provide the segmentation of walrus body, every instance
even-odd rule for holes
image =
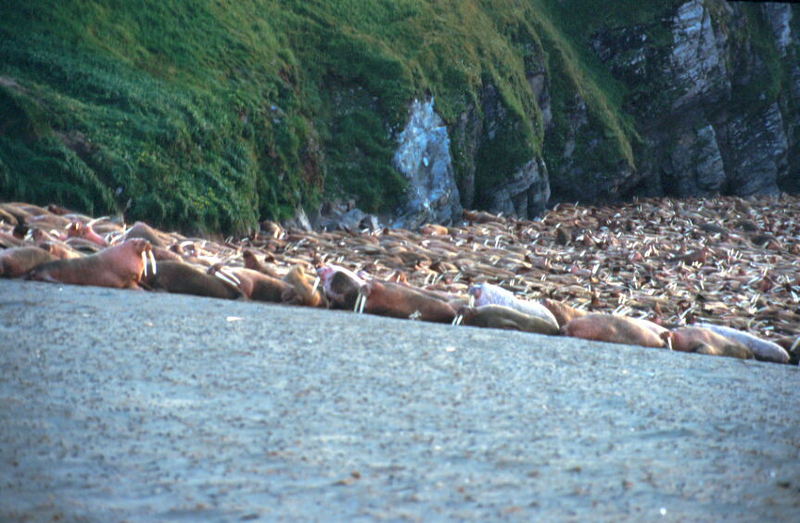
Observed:
[[[543,306],[549,310],[556,320],[560,329],[570,321],[577,318],[587,315],[587,311],[577,309],[566,304],[565,303],[550,299],[545,299],[541,301]]]
[[[518,298],[511,292],[498,286],[484,283],[474,285],[469,288],[468,292],[475,297],[475,303],[477,306],[492,305],[503,305],[517,310],[526,314],[539,317],[558,328],[559,324],[556,318],[550,310],[540,303],[533,301],[522,300]]]
[[[706,328],[690,326],[678,328],[663,334],[661,338],[669,339],[673,350],[720,356],[734,357],[742,359],[750,359],[754,357],[752,351],[743,344],[716,333]]]
[[[421,292],[414,288],[399,284],[370,279],[361,289],[361,293],[366,297],[365,313],[401,318],[413,317],[423,321],[438,322],[452,322],[456,315],[455,311],[447,302]]]
[[[788,352],[781,346],[770,341],[762,339],[745,332],[723,326],[702,323],[704,324],[695,324],[694,326],[708,329],[715,333],[742,344],[752,351],[755,358],[761,361],[767,361],[779,363],[788,363],[790,359]]]
[[[187,263],[170,260],[158,261],[156,274],[147,276],[143,283],[153,290],[162,290],[167,292],[225,299],[236,299],[244,297],[240,289]]]
[[[245,250],[242,254],[245,268],[257,271],[267,275],[271,277],[280,279],[281,277],[277,271],[261,262],[257,260],[256,254],[249,250]]]
[[[81,238],[102,247],[108,247],[108,243],[105,239],[95,232],[93,228],[89,225],[77,221],[69,224],[67,228],[67,238]]]
[[[149,226],[149,225],[141,221],[137,221],[126,231],[125,236],[126,239],[135,238],[142,238],[147,240],[155,247],[164,248],[167,244],[169,242],[161,238],[163,234]]]
[[[304,271],[300,266],[293,266],[283,279],[292,287],[293,292],[287,292],[282,296],[282,300],[287,303],[298,305],[314,307],[327,307],[327,301],[322,293],[319,289],[314,289],[312,284],[309,280]]]
[[[38,266],[29,272],[27,278],[34,280],[60,283],[121,288],[138,288],[138,284],[145,270],[147,259],[145,255],[150,253],[150,244],[144,239],[132,239],[84,257],[51,261]]]
[[[358,298],[360,290],[367,282],[348,269],[334,265],[326,265],[316,269],[321,280],[324,293],[328,299],[330,307],[336,309],[354,309]]]
[[[23,276],[34,268],[42,264],[59,259],[46,250],[38,247],[16,247],[0,251],[0,276],[7,278],[15,278]]]
[[[478,307],[462,307],[457,313],[463,317],[462,325],[490,328],[504,329],[543,334],[554,335],[559,334],[559,329],[550,322],[537,316],[532,316],[502,305],[485,305]]]
[[[249,299],[256,301],[260,301],[276,303],[281,303],[283,300],[282,296],[293,291],[292,287],[288,283],[276,278],[271,277],[254,270],[243,268],[225,268],[226,273],[234,275],[239,281],[239,287],[243,294]],[[210,275],[218,271],[222,268],[216,264],[209,269]]]
[[[561,330],[564,335],[590,340],[658,348],[664,347],[665,341],[648,328],[629,318],[615,315],[592,313],[573,320],[566,324]]]

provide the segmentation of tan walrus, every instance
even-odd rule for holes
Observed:
[[[5,249],[0,251],[0,277],[11,278],[15,278],[23,276],[32,269],[44,263],[60,259],[41,247],[28,246]]]
[[[590,340],[658,348],[665,347],[665,341],[649,328],[631,318],[609,314],[592,313],[572,320],[565,325],[561,330],[564,335]]]
[[[750,359],[754,357],[753,352],[746,346],[734,340],[716,333],[706,328],[698,327],[683,327],[663,333],[661,336],[664,340],[668,340],[673,350],[685,352],[693,352],[703,354],[732,357],[743,359]]]
[[[149,264],[155,271],[156,263],[152,255],[150,243],[143,239],[131,239],[98,252],[84,257],[51,261],[38,266],[29,272],[25,279],[60,283],[121,288],[139,288],[138,284],[146,273]]]

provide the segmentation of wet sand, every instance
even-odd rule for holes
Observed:
[[[566,338],[406,321],[334,311],[10,280],[0,283],[0,520],[282,519],[287,520],[577,519],[582,520],[797,520],[800,516],[800,375],[798,367],[598,343]]]

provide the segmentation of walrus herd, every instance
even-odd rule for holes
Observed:
[[[448,227],[428,223],[415,232],[401,229],[314,231],[286,228],[274,222],[263,222],[259,231],[242,238],[210,239],[160,231],[140,221],[129,226],[119,218],[92,218],[55,205],[44,207],[18,202],[0,203],[0,276],[61,283],[172,292],[225,299],[241,299],[301,306],[345,309],[365,313],[443,323],[505,329],[747,359],[797,364],[800,353],[800,260],[800,198],[786,196],[745,199],[733,197],[679,200],[655,198],[608,206],[558,205],[539,220],[524,220],[465,210],[462,223]]]

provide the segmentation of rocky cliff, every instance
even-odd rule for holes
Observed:
[[[800,189],[800,14],[796,6],[705,0],[607,3],[600,12],[591,0],[343,2],[321,3],[261,0],[245,3],[205,0],[141,2],[136,5],[94,0],[83,4],[38,2],[0,7],[0,198],[61,203],[92,214],[124,211],[129,219],[142,218],[159,225],[208,231],[245,232],[263,218],[288,218],[304,208],[312,218],[324,200],[349,200],[367,212],[382,214],[383,222],[411,228],[425,221],[449,221],[467,206],[531,218],[558,201],[601,202],[650,195],[772,194]]]

